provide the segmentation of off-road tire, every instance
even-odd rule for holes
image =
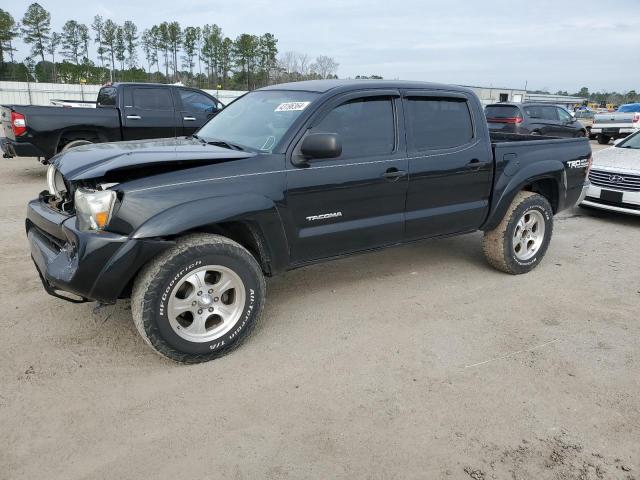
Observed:
[[[494,229],[485,232],[483,240],[483,252],[490,265],[503,272],[516,275],[529,272],[541,262],[549,245],[553,229],[553,211],[547,199],[541,195],[532,192],[522,191],[517,194],[509,207],[502,220]],[[534,257],[526,261],[522,261],[517,258],[513,249],[513,236],[518,220],[527,212],[534,209],[539,211],[545,219],[545,229],[543,241]]]
[[[83,139],[76,139],[78,140],[73,140],[66,144],[61,150],[62,151],[66,151],[68,150],[79,146],[92,144],[93,142]]]
[[[160,255],[146,265],[137,276],[133,288],[131,299],[131,306],[134,323],[138,331],[147,344],[160,355],[181,363],[201,363],[223,356],[239,346],[250,335],[262,312],[264,306],[266,287],[264,276],[259,264],[251,253],[239,244],[225,237],[208,234],[192,234],[179,239],[175,246]],[[171,326],[168,317],[167,296],[171,294],[172,286],[198,267],[206,265],[220,265],[232,269],[242,280],[246,293],[245,305],[240,318],[232,329],[221,337],[207,343],[191,342],[177,335]]]
[[[602,145],[605,145],[609,144],[611,138],[607,135],[602,134],[598,134],[597,139],[598,143]]]

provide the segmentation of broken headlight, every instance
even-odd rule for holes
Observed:
[[[108,224],[112,213],[116,198],[116,192],[111,190],[93,190],[82,188],[77,188],[74,196],[76,213],[78,220],[78,225],[81,230],[103,230]]]
[[[49,165],[47,172],[47,185],[49,193],[54,196],[58,198],[62,198],[67,189],[62,175],[59,171],[55,169],[54,165]]]

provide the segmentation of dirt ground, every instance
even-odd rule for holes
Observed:
[[[46,295],[30,260],[23,225],[26,202],[44,188],[45,170],[32,159],[0,161],[0,479],[123,479],[162,478],[255,479],[305,478],[436,479],[640,479],[640,218],[573,209],[557,216],[554,236],[544,264],[528,275],[514,277],[492,270],[483,260],[479,234],[426,242],[302,269],[269,281],[266,311],[253,337],[233,354],[205,365],[181,366],[156,356],[137,335],[126,301],[99,316],[92,315],[92,304],[72,305]]]

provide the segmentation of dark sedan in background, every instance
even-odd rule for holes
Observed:
[[[568,110],[559,106],[536,103],[500,103],[486,106],[485,113],[490,130],[506,133],[511,133],[541,135],[559,137],[582,137],[587,135],[587,130],[581,123],[574,118]]]

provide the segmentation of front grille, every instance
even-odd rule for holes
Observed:
[[[589,179],[592,184],[597,186],[612,189],[636,192],[640,192],[640,175],[636,175],[595,170],[590,170]]]

